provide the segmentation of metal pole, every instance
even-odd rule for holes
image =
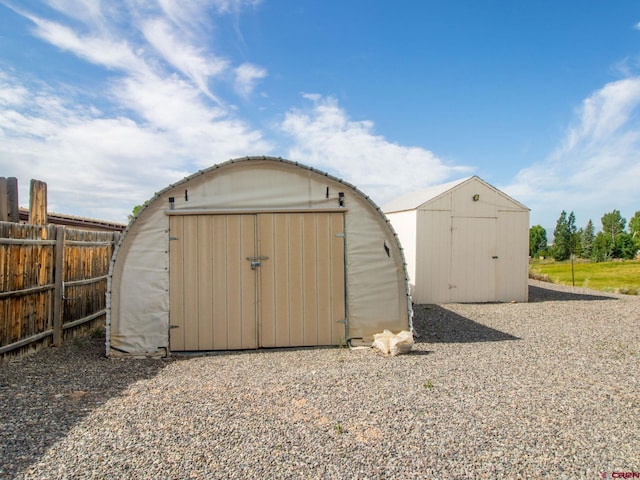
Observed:
[[[55,262],[54,283],[55,283],[54,296],[53,327],[53,345],[57,347],[62,344],[63,328],[62,322],[63,312],[63,298],[64,292],[63,288],[64,274],[64,262],[65,226],[57,226],[56,231]]]

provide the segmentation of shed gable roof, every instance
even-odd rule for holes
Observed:
[[[480,182],[487,187],[495,191],[522,209],[530,210],[528,208],[508,195],[489,184],[477,176],[472,176],[434,186],[421,190],[405,194],[393,200],[382,206],[383,212],[390,213],[414,210],[459,187],[464,184],[472,181],[476,181]]]

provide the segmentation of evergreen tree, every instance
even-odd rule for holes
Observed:
[[[575,245],[574,245],[576,229],[575,224],[575,216],[573,212],[571,212],[568,217],[566,213],[563,209],[557,223],[554,232],[554,244],[552,252],[554,259],[561,261],[569,258],[575,249]]]
[[[589,220],[584,230],[582,231],[580,239],[581,253],[581,258],[590,258],[593,244],[595,236],[595,230],[593,224],[591,220]]]
[[[591,256],[591,260],[597,262],[608,261],[611,257],[611,255],[613,244],[611,237],[603,232],[598,232],[594,239],[592,246]]]
[[[581,240],[583,233],[584,229],[580,228],[573,235],[572,242],[573,254],[577,257],[582,257],[582,245]]]
[[[616,236],[615,243],[613,247],[613,258],[632,259],[636,256],[637,248],[630,234],[625,232],[621,232]]]

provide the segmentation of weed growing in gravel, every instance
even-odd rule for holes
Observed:
[[[434,386],[432,382],[432,381],[429,380],[425,382],[423,386],[428,389],[432,389]]]
[[[531,271],[530,269],[529,274],[529,278],[545,282],[552,283],[552,279],[548,275],[537,272]]]
[[[344,430],[340,422],[339,422],[334,425],[334,430],[337,434],[341,434],[345,431]]]
[[[617,289],[617,293],[628,295],[640,295],[640,288],[622,286],[624,287],[620,287]]]
[[[98,327],[91,331],[90,337],[93,339],[100,339],[105,338],[106,332],[105,334],[105,329],[102,327]]]
[[[338,347],[338,351],[337,358],[338,362],[344,362],[345,360],[346,341],[344,337],[340,337],[339,340]]]

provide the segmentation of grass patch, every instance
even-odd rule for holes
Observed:
[[[601,262],[575,261],[573,267],[573,280],[572,276],[572,267],[570,261],[560,262],[549,260],[539,261],[531,261],[529,277],[534,279],[566,285],[571,285],[575,282],[575,286],[610,292],[614,292],[632,295],[640,295],[640,261],[621,261]]]
[[[541,273],[530,270],[529,273],[529,278],[545,282],[549,282],[552,283],[552,279],[546,274]]]

